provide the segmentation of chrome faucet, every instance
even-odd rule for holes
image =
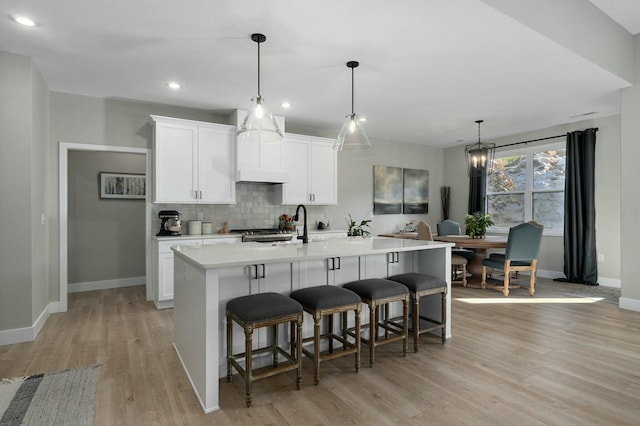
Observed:
[[[308,243],[308,236],[307,215],[307,211],[305,206],[301,204],[296,207],[296,212],[293,219],[297,222],[299,219],[299,211],[302,207],[304,214],[303,236],[298,235],[297,238],[302,240],[302,243]]]

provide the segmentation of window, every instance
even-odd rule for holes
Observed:
[[[544,225],[546,234],[562,234],[564,226],[564,199],[566,152],[565,143],[509,151],[497,152],[494,160],[493,173],[487,177],[487,209],[495,223],[493,230],[504,230],[523,222],[534,220]]]

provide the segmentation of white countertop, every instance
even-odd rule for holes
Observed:
[[[270,263],[287,262],[338,257],[356,256],[372,254],[453,247],[454,243],[379,237],[339,237],[335,238],[311,240],[308,244],[292,243],[269,244],[253,242],[216,245],[178,246],[171,247],[175,253],[192,263],[204,269],[262,263]]]

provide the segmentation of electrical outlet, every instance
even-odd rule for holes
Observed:
[[[602,262],[601,263],[605,261],[605,257],[604,254],[598,254],[598,262]]]

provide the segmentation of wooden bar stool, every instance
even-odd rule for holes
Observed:
[[[355,354],[355,369],[357,373],[360,368],[360,323],[361,299],[357,294],[344,288],[327,285],[322,285],[298,290],[291,293],[290,297],[300,303],[305,311],[312,315],[314,322],[314,333],[312,337],[302,338],[303,342],[313,341],[313,353],[303,347],[302,352],[314,361],[314,383],[318,385],[320,378],[320,362],[348,355]],[[349,342],[347,333],[348,325],[347,320],[349,311],[354,311],[355,317],[355,342]],[[333,317],[334,313],[341,313],[341,320],[340,335],[334,334],[333,329]],[[323,334],[320,329],[323,316],[327,316],[328,324],[328,332]],[[321,339],[328,339],[328,352],[322,355],[320,345]],[[334,352],[333,347],[334,340],[342,344],[342,350]]]
[[[441,330],[442,336],[442,343],[444,344],[446,340],[446,308],[447,284],[445,280],[430,275],[418,273],[406,273],[388,277],[388,279],[395,281],[407,287],[410,293],[412,301],[412,328],[414,344],[414,352],[418,352],[420,334],[436,330]],[[433,295],[440,294],[442,304],[440,321],[424,316],[420,315],[420,297]],[[425,328],[420,327],[420,320],[430,323],[431,325]]]
[[[408,348],[407,336],[408,332],[408,305],[410,297],[407,287],[397,282],[386,279],[375,278],[355,281],[344,285],[345,288],[354,292],[368,305],[370,311],[369,332],[369,339],[361,338],[362,341],[369,345],[370,353],[370,366],[373,367],[375,363],[375,347],[384,344],[402,340],[403,342],[403,355],[406,355]],[[391,302],[402,302],[403,306],[402,325],[389,321],[388,307]],[[385,306],[385,318],[381,318],[379,310],[380,306]],[[378,335],[379,328],[384,329],[384,337]]]
[[[264,378],[292,370],[297,370],[296,388],[300,389],[301,384],[302,362],[301,344],[296,344],[296,336],[302,336],[303,308],[299,303],[288,297],[278,293],[262,293],[235,298],[229,301],[226,306],[227,328],[227,381],[232,382],[232,365],[245,380],[246,403],[247,407],[251,407],[252,382]],[[273,343],[266,347],[253,349],[253,333],[254,329],[269,326],[273,327]],[[253,355],[271,351],[273,358],[273,369],[266,369],[255,373],[252,367]],[[233,354],[233,320],[243,328],[245,335],[245,353]],[[290,322],[291,330],[291,347],[289,353],[278,345],[278,325]],[[289,362],[279,366],[278,358],[280,354]],[[245,369],[238,363],[238,359],[245,359]]]

